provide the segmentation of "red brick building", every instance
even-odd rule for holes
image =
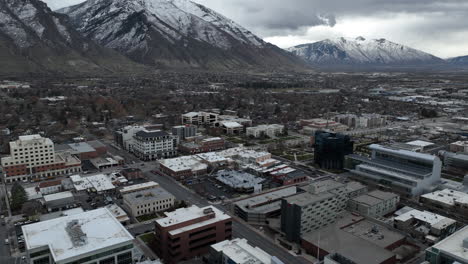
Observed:
[[[169,264],[173,264],[199,256],[203,255],[209,252],[210,246],[217,243],[231,238],[232,234],[232,218],[228,215],[224,213],[212,206],[201,208],[195,206],[185,208],[180,208],[173,212],[169,212],[165,213],[167,217],[162,219],[156,220],[155,231],[155,251],[159,257]]]
[[[225,140],[219,137],[215,137],[213,138],[209,138],[201,140],[197,142],[186,142],[179,145],[179,150],[184,153],[189,154],[193,154],[209,152],[222,150],[225,149]]]
[[[128,169],[123,169],[121,172],[122,175],[128,180],[140,179],[143,178],[143,171],[142,173],[141,169],[135,168],[126,168]]]

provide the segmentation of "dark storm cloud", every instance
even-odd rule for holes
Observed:
[[[420,14],[424,14],[429,17],[431,13],[443,14],[449,16],[461,17],[465,14],[468,18],[468,0],[254,0],[195,0],[195,1],[206,5],[230,17],[249,28],[264,36],[278,35],[282,33],[287,34],[295,33],[293,31],[303,32],[305,27],[324,25],[335,26],[335,16],[338,21],[341,17],[358,16],[385,16],[397,13]],[[450,23],[446,26],[465,27],[468,23],[468,19],[463,19],[455,23]],[[429,23],[436,27],[438,23]]]

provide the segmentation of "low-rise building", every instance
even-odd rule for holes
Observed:
[[[192,205],[191,207],[178,209],[173,212],[165,212],[166,217],[161,219],[156,220],[155,235],[156,243],[157,247],[155,248],[157,255],[167,263],[172,264],[177,263],[182,260],[187,260],[208,253],[210,246],[219,242],[230,239],[232,235],[232,218],[216,208],[212,206],[201,208]]]
[[[168,210],[174,206],[175,198],[174,196],[162,188],[158,187],[156,188],[129,193],[123,195],[123,202],[126,207],[129,208],[133,216],[135,217],[152,214],[158,212]]]
[[[237,135],[241,134],[244,130],[244,126],[241,124],[237,122],[231,121],[222,121],[220,122],[219,123],[219,127],[223,130],[224,134],[231,135]]]
[[[266,180],[248,173],[237,171],[226,170],[222,170],[217,172],[216,176],[216,180],[230,187],[238,192],[250,193],[255,192],[260,192],[262,189],[262,183]]]
[[[120,173],[128,180],[132,180],[139,179],[143,178],[143,173],[141,169],[137,168],[126,168],[120,171]]]
[[[60,180],[52,180],[54,181],[43,182],[39,183],[39,187],[38,185],[39,191],[43,194],[41,195],[46,195],[59,192],[62,190],[62,181]]]
[[[212,138],[207,138],[199,140],[197,140],[193,142],[184,142],[178,145],[180,151],[184,153],[191,154],[203,153],[208,152],[216,151],[225,149],[225,140],[219,137],[214,137]]]
[[[375,190],[366,194],[358,196],[353,198],[348,201],[348,210],[359,213],[361,215],[375,218],[383,216],[396,211],[400,198],[397,194]]]
[[[159,184],[153,181],[148,181],[150,182],[146,182],[138,184],[133,185],[125,186],[120,189],[120,192],[122,195],[140,191],[147,190],[159,187]]]
[[[69,207],[72,207],[75,203],[75,199],[73,194],[69,191],[64,191],[66,192],[62,192],[46,195],[44,195],[43,198],[45,202],[45,204],[49,211],[53,211],[63,209],[69,209]]]
[[[127,214],[122,208],[115,204],[110,204],[105,207],[105,208],[109,210],[112,214],[122,225],[126,225],[130,223],[130,219]]]
[[[391,251],[405,244],[405,236],[399,233],[395,232],[384,226],[368,221],[361,217],[357,217],[350,214],[344,214],[336,223],[307,234],[301,240],[301,245],[307,253],[321,260],[330,254],[334,255],[339,254],[339,260],[348,260],[351,262],[339,262],[337,263],[376,264],[393,264],[397,263],[397,254]]]
[[[198,126],[205,125],[212,125],[218,121],[218,118],[219,114],[207,112],[190,112],[188,113],[182,114],[181,118],[182,120],[182,124],[193,124]]]
[[[260,248],[250,245],[246,239],[237,238],[232,240],[226,240],[218,243],[211,246],[210,251],[209,259],[208,264],[222,264],[226,263],[233,264],[280,264],[284,263],[277,258],[268,254]]]
[[[412,236],[428,242],[430,243],[434,243],[450,235],[455,231],[457,227],[457,223],[455,220],[439,215],[426,211],[421,211],[413,209],[394,218],[394,225],[397,229],[402,230],[412,235]]]
[[[430,206],[448,211],[452,211],[458,213],[462,215],[468,215],[468,193],[461,192],[453,190],[447,189],[442,190],[422,195],[419,201],[425,205]]]
[[[460,152],[468,154],[468,141],[459,141],[451,143],[449,147],[449,151],[452,152],[456,153]]]
[[[196,156],[184,156],[176,158],[161,160],[159,163],[161,172],[162,172],[178,180],[190,178],[194,176],[206,175],[208,167],[205,163],[203,163],[201,159]]]
[[[129,264],[133,263],[133,237],[106,208],[99,209],[57,218],[50,220],[22,226],[27,253],[31,264],[58,264],[81,263],[98,263],[102,264],[106,263]]]
[[[275,218],[280,216],[281,212],[281,199],[290,196],[295,195],[299,189],[295,186],[291,186],[289,187],[283,188],[252,196],[246,199],[241,200],[234,203],[234,214],[242,219],[247,222],[263,224],[267,223],[268,218]]]
[[[79,175],[73,175],[69,177],[73,185],[73,188],[78,192],[84,191],[96,193],[113,192],[116,188],[109,177],[103,174],[94,175],[83,177]]]
[[[273,138],[284,133],[284,125],[274,124],[270,125],[261,125],[254,127],[248,127],[246,130],[246,134],[247,136],[251,136],[257,138],[259,138],[263,136],[267,136],[271,138]]]
[[[426,261],[432,264],[458,263],[463,264],[468,263],[468,226],[467,226],[434,245],[426,249]]]

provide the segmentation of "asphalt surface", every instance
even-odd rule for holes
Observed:
[[[261,248],[272,256],[275,256],[285,263],[289,264],[304,263],[311,263],[291,254],[287,251],[270,240],[257,233],[247,224],[241,221],[236,221],[234,218],[233,227],[233,237],[240,238],[244,238],[248,240],[250,244]],[[178,200],[185,200],[194,205],[202,207],[210,205],[205,199],[183,187],[178,182],[167,176],[156,175],[151,172],[145,172],[146,178],[158,182],[162,188],[173,194]],[[227,213],[230,212],[220,205],[214,205],[219,209]],[[143,231],[145,227],[141,227]],[[135,229],[131,229],[132,233]]]

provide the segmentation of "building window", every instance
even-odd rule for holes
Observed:
[[[101,260],[99,262],[99,264],[115,264],[115,258],[114,256],[103,260]]]

